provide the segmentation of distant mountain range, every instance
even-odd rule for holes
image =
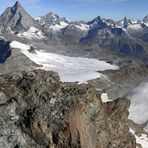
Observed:
[[[88,22],[82,21],[72,22],[55,14],[51,12],[44,16],[39,17],[35,19],[30,16],[21,5],[19,2],[16,2],[14,6],[7,8],[4,13],[0,17],[0,28],[1,36],[5,37],[10,39],[8,40],[15,39],[28,40],[32,40],[36,41],[37,40],[46,41],[51,44],[60,44],[73,47],[74,46],[82,47],[97,48],[106,49],[110,51],[119,55],[124,55],[135,56],[140,58],[144,61],[148,61],[148,15],[144,17],[143,21],[134,21],[127,18],[126,17],[122,20],[116,22],[110,19],[104,19],[99,16]]]

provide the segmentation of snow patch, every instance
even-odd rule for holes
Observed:
[[[148,148],[148,138],[146,134],[141,134],[141,136],[137,136],[134,131],[130,128],[130,132],[134,135],[136,139],[136,143],[141,144],[142,148]]]
[[[38,29],[34,27],[30,27],[28,31],[21,33],[18,34],[19,37],[24,37],[30,39],[34,38],[39,39],[43,39],[44,37],[42,32]]]
[[[57,19],[53,13],[52,15],[53,19],[56,20],[57,20]]]
[[[131,23],[134,24],[138,24],[138,21],[134,20],[132,20]]]
[[[14,48],[20,48],[22,53],[28,57],[29,59],[38,64],[43,65],[43,69],[48,71],[49,70],[55,71],[59,74],[61,81],[66,82],[74,82],[78,81],[80,83],[84,83],[89,80],[95,79],[101,77],[101,74],[97,71],[103,71],[108,69],[112,69],[114,70],[118,69],[118,67],[105,62],[106,61],[100,61],[96,59],[83,58],[79,57],[70,57],[57,54],[53,53],[49,53],[41,51],[36,50],[36,54],[28,52],[29,46],[26,45],[15,41],[14,41],[9,45]]]
[[[141,25],[139,24],[132,24],[134,25],[129,25],[128,29],[130,29],[137,30],[142,29]]]
[[[24,44],[16,41],[14,41],[10,43],[11,48],[21,49],[22,51],[25,50],[23,51],[27,50],[26,51],[30,49],[30,46]]]
[[[68,24],[62,21],[61,20],[60,24],[51,25],[49,28],[50,28],[54,31],[59,31],[67,26]]]
[[[113,100],[109,100],[107,93],[102,93],[101,95],[101,99],[103,103],[110,102]]]
[[[35,19],[35,20],[39,20],[40,22],[41,18],[42,17],[38,17],[36,18]]]
[[[76,27],[84,31],[88,31],[89,29],[89,25],[85,24],[81,24],[79,25],[75,25]]]

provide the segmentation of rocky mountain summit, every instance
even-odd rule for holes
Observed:
[[[36,18],[37,22],[38,20],[40,24],[45,25],[49,27],[52,25],[53,25],[59,24],[59,26],[61,22],[66,23],[64,24],[68,23],[66,24],[71,23],[67,20],[66,19],[66,18],[58,16],[58,15],[51,12],[49,12],[49,13],[43,16]]]
[[[20,4],[18,1],[17,1],[13,7],[8,7],[5,11],[0,17],[0,28],[1,32],[12,32],[10,31],[14,32],[23,31],[27,30],[30,26],[34,26],[35,25],[35,21],[34,20],[25,10]]]
[[[0,138],[0,147],[7,148],[17,147],[28,148],[40,147],[45,148],[49,147],[56,148],[68,147],[83,148],[102,148],[100,147],[109,148],[136,148],[136,142],[134,136],[129,131],[127,120],[128,114],[129,101],[125,98],[114,101],[113,102],[103,103],[101,99],[101,95],[95,89],[88,85],[84,84],[79,85],[75,83],[60,83],[57,73],[51,72],[46,72],[41,70],[37,70],[28,73],[24,72],[15,74],[2,75],[0,81],[0,119],[1,123]]]

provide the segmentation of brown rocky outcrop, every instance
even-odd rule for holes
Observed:
[[[126,98],[120,99],[107,103],[102,103],[100,95],[94,88],[89,85],[83,84],[79,85],[76,83],[60,83],[57,73],[51,72],[47,72],[40,70],[35,71],[26,73],[26,72],[15,75],[11,74],[1,76],[0,79],[0,147],[7,148],[17,147],[26,148],[35,148],[33,147],[42,148],[81,148],[136,148],[136,142],[134,136],[129,132],[128,123],[128,108],[130,103]]]

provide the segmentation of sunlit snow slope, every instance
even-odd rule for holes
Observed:
[[[34,27],[30,27],[30,29],[25,32],[21,33],[18,34],[19,37],[25,37],[23,38],[34,39],[32,38],[39,39],[43,39],[44,37],[42,32],[38,29]]]
[[[109,69],[114,69],[112,70],[118,69],[118,67],[105,62],[106,61],[100,61],[96,59],[92,59],[76,57],[70,57],[57,54],[44,52],[42,51],[37,51],[36,49],[36,53],[31,53],[28,51],[30,47],[24,44],[20,43],[16,41],[14,41],[10,44],[12,48],[16,48],[21,49],[21,52],[31,59],[33,61],[38,64],[39,64],[43,65],[43,69],[48,70],[52,70],[58,72],[58,73],[60,77],[61,81],[68,82],[72,82],[79,81],[79,83],[83,83],[89,80],[95,79],[100,77],[102,75],[97,71],[103,71]]]
[[[133,130],[131,128],[130,131],[135,137],[136,138],[136,142],[142,146],[142,148],[148,148],[148,139],[146,134],[141,134],[141,136],[137,136]],[[137,146],[137,148],[138,148],[138,147]]]

